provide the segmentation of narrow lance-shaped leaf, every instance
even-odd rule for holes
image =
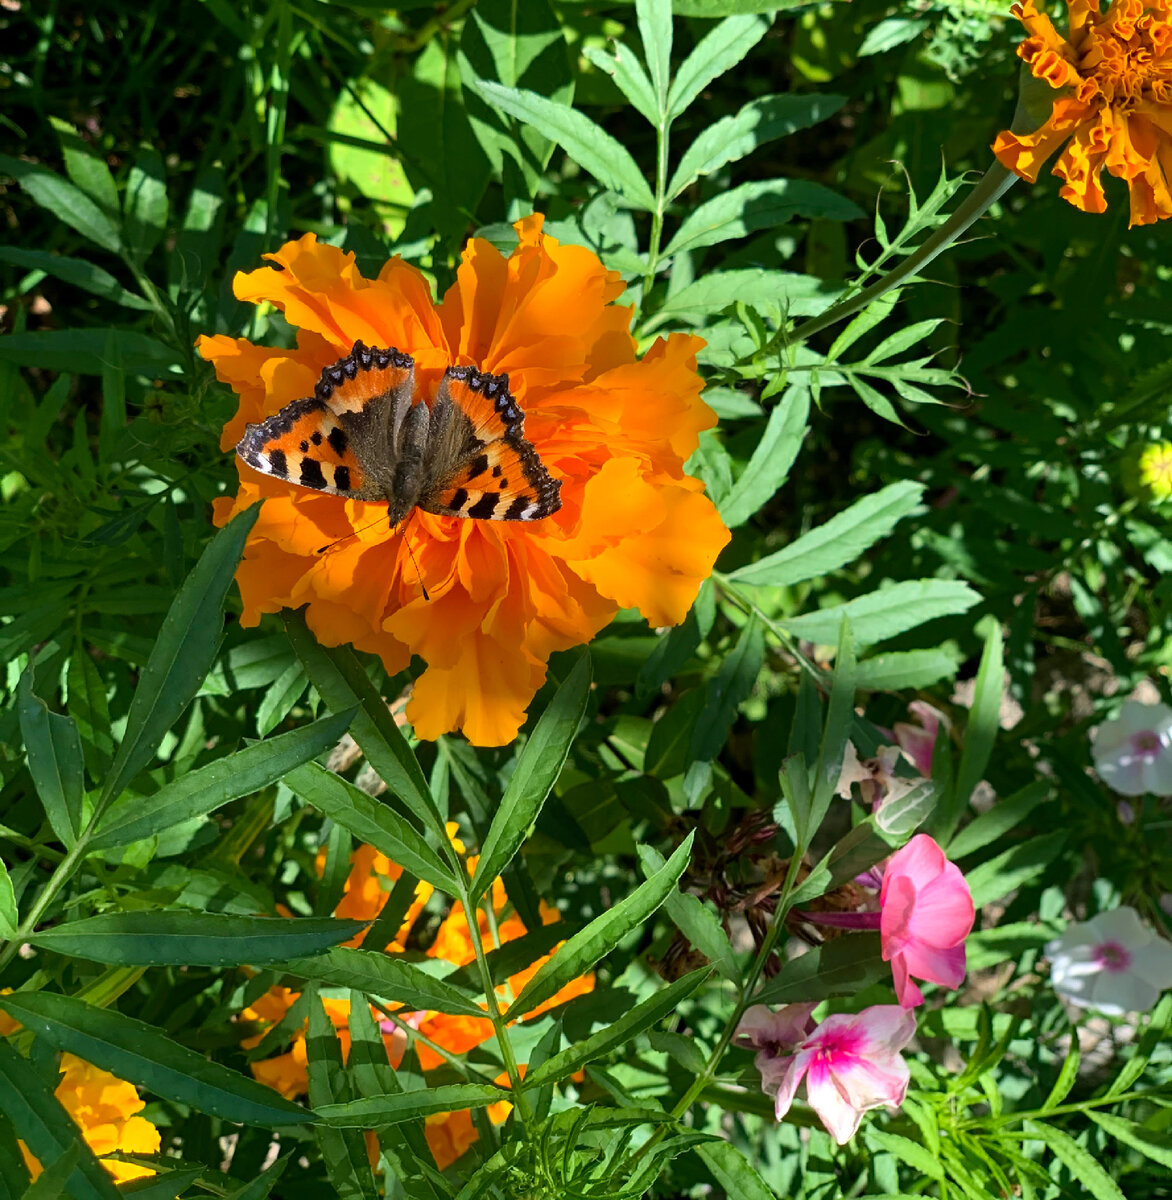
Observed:
[[[586,1064],[609,1054],[676,1011],[678,1005],[699,988],[711,973],[707,967],[692,972],[657,992],[630,1010],[612,1024],[557,1054],[526,1076],[524,1083],[525,1090],[563,1079],[573,1074]]]
[[[509,1020],[525,1014],[549,999],[574,979],[589,970],[629,933],[640,925],[660,907],[671,893],[690,860],[693,833],[689,834],[664,866],[633,892],[571,937],[535,974],[505,1014]]]
[[[150,796],[130,798],[116,803],[107,812],[90,844],[95,850],[122,845],[160,833],[184,821],[208,815],[230,801],[251,794],[279,780],[290,771],[334,746],[347,729],[355,709],[321,720],[245,748],[181,776]]]
[[[269,1088],[171,1040],[152,1026],[110,1009],[99,1008],[72,997],[44,992],[21,992],[0,998],[0,1006],[20,1023],[57,1047],[159,1096],[230,1121],[265,1127],[304,1123],[314,1120],[309,1112]]]
[[[43,166],[5,155],[0,155],[0,171],[13,177],[37,204],[46,209],[64,223],[104,249],[116,253],[121,249],[120,230],[108,214],[88,195],[72,183]]]
[[[682,114],[711,82],[740,62],[769,29],[770,22],[759,16],[741,16],[728,17],[705,35],[681,65],[671,85],[667,101],[668,119],[673,119]]]
[[[247,537],[259,514],[259,503],[241,513],[215,535],[179,591],[166,616],[131,703],[126,730],[101,796],[105,801],[114,798],[152,760],[164,736],[190,703],[214,660],[223,632],[223,606]]]
[[[315,1107],[316,1114],[324,1122],[332,1127],[362,1129],[397,1124],[436,1113],[483,1107],[509,1099],[510,1092],[490,1085],[470,1084],[456,1084],[370,1097],[344,1103],[326,1104]]]
[[[112,965],[170,965],[233,966],[269,963],[320,953],[353,937],[366,926],[364,922],[323,918],[246,917],[234,915],[180,911],[107,913],[68,923],[30,937],[32,944],[69,956]]]
[[[484,842],[470,887],[471,900],[475,904],[516,854],[562,770],[587,706],[592,678],[590,658],[588,652],[582,654],[534,728],[507,786]]]
[[[854,718],[855,680],[855,656],[854,641],[849,621],[844,617],[841,626],[825,726],[814,781],[808,837],[812,838],[817,832],[829,808],[835,793]]]
[[[657,125],[659,120],[658,103],[654,89],[635,51],[620,43],[614,46],[612,55],[598,46],[584,48],[583,53],[590,62],[611,77],[632,105],[653,125]]]
[[[165,170],[162,157],[154,147],[145,147],[139,153],[129,174],[124,200],[126,236],[131,255],[136,262],[142,264],[165,235],[168,210]]]
[[[738,1149],[729,1142],[715,1141],[696,1147],[696,1151],[727,1196],[742,1200],[776,1200],[776,1195]]]
[[[120,1193],[83,1139],[80,1130],[57,1100],[49,1086],[29,1062],[20,1056],[5,1039],[0,1039],[0,1110],[11,1122],[18,1136],[42,1164],[55,1162],[72,1147],[77,1147],[77,1166],[69,1181],[71,1200],[120,1200]]]
[[[362,842],[372,845],[405,870],[431,883],[445,893],[454,896],[459,894],[459,887],[435,850],[415,827],[378,798],[372,797],[338,775],[315,763],[307,763],[286,775],[286,784],[316,809],[346,829]]]
[[[74,846],[80,831],[82,799],[84,790],[84,763],[81,742],[76,724],[71,718],[50,712],[46,703],[33,693],[31,665],[21,677],[18,693],[19,719],[31,776],[49,822],[56,836],[68,847]]]
[[[730,579],[737,583],[761,586],[787,586],[828,574],[852,562],[873,545],[891,532],[899,521],[919,508],[924,489],[922,485],[907,481],[899,481],[857,501],[848,508],[820,526],[802,535],[781,550],[732,573]]]
[[[753,995],[753,1003],[774,1005],[823,999],[834,996],[852,995],[890,975],[891,967],[883,961],[879,934],[875,932],[853,932],[845,936],[808,951],[784,964],[779,974]]]
[[[552,141],[556,142],[581,166],[608,188],[620,194],[639,207],[649,211],[654,208],[654,198],[642,173],[629,151],[582,113],[566,105],[557,104],[531,91],[506,87],[481,80],[476,89],[492,104],[513,117],[532,126]]]
[[[673,39],[671,0],[635,0],[636,19],[652,84],[660,111],[664,111],[670,76],[670,62]]]
[[[274,965],[281,971],[335,987],[347,987],[381,999],[399,1004],[412,1011],[435,1010],[451,1015],[484,1016],[485,1010],[470,993],[460,990],[443,980],[436,978],[420,967],[395,956],[373,951],[342,947],[337,947],[318,956],[292,959]]]

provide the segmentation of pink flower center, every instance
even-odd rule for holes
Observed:
[[[1131,735],[1131,748],[1137,756],[1150,760],[1158,756],[1162,748],[1162,743],[1159,734],[1154,731],[1142,731]]]
[[[865,1037],[858,1032],[850,1029],[835,1029],[825,1031],[815,1038],[813,1047],[816,1059],[827,1065],[837,1061],[840,1066],[843,1060],[857,1057],[864,1048]]]
[[[1095,946],[1095,961],[1105,970],[1115,973],[1126,971],[1130,966],[1132,957],[1130,952],[1118,942],[1108,941]]]

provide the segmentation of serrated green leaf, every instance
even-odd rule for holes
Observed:
[[[635,0],[636,20],[644,50],[644,55],[660,112],[664,111],[670,76],[670,62],[673,39],[672,16],[672,0]]]
[[[363,1129],[397,1124],[436,1113],[483,1107],[510,1099],[510,1091],[489,1085],[475,1084],[455,1084],[362,1098],[344,1103],[323,1104],[315,1109],[317,1116],[330,1127]]]
[[[842,616],[849,619],[859,645],[868,645],[893,637],[939,617],[963,613],[980,601],[980,596],[964,582],[931,579],[903,582],[878,589],[854,600],[779,622],[791,635],[822,644],[832,644],[837,636]]]
[[[477,866],[468,888],[473,905],[487,891],[516,854],[560,775],[586,710],[591,688],[592,674],[589,652],[583,652],[542,715],[523,749],[483,843]]]
[[[613,49],[613,53],[608,53],[600,47],[586,47],[583,52],[587,59],[610,77],[636,109],[654,126],[659,122],[658,102],[652,85],[635,51],[619,42]]]
[[[1025,1122],[1024,1129],[1028,1136],[1043,1141],[1067,1168],[1078,1185],[1097,1200],[1126,1200],[1125,1195],[1118,1185],[1104,1169],[1094,1155],[1057,1127],[1043,1122],[1030,1120]]]
[[[340,776],[315,763],[308,763],[288,773],[285,783],[297,794],[319,811],[348,830],[362,842],[372,845],[411,874],[428,881],[448,895],[458,895],[459,891],[450,871],[420,831],[381,800],[370,796]]]
[[[945,1168],[938,1158],[921,1145],[897,1134],[874,1128],[869,1128],[867,1138],[876,1142],[887,1151],[922,1175],[940,1181],[945,1175]]]
[[[695,208],[684,220],[664,253],[665,257],[696,250],[733,238],[742,238],[759,231],[776,228],[799,217],[833,220],[851,220],[863,215],[854,203],[820,184],[804,180],[777,179],[768,181],[743,184],[719,194]]]
[[[734,16],[725,19],[703,37],[678,69],[667,96],[667,114],[670,121],[681,115],[713,80],[736,66],[761,39],[769,29],[770,22],[758,16]]]
[[[893,652],[874,656],[858,663],[856,686],[861,691],[892,691],[912,688],[920,689],[956,674],[960,664],[956,654],[944,649]]]
[[[1172,1168],[1172,1137],[1168,1133],[1149,1128],[1136,1122],[1108,1113],[1088,1109],[1086,1114],[1112,1137],[1142,1154],[1147,1158],[1168,1168]],[[1072,1046],[1077,1044],[1077,1037],[1072,1040]]]
[[[567,105],[559,104],[528,90],[511,88],[480,80],[476,89],[494,106],[536,129],[546,137],[560,145],[574,160],[609,189],[618,193],[637,206],[650,212],[654,207],[654,197],[635,160],[622,145],[583,114]]]
[[[234,915],[178,911],[107,913],[75,921],[30,936],[31,943],[63,955],[114,965],[175,965],[232,966],[265,964],[320,953],[352,937],[366,927],[365,922],[327,918],[248,917]]]
[[[734,1197],[738,1200],[777,1200],[776,1195],[738,1149],[729,1142],[719,1141],[697,1146],[696,1152],[728,1197]]]
[[[263,1085],[172,1041],[152,1026],[112,1010],[94,1006],[72,997],[44,992],[19,992],[0,998],[0,1006],[24,1026],[57,1047],[164,1098],[229,1121],[268,1127],[312,1122],[312,1114]]]
[[[148,797],[131,796],[115,803],[106,813],[90,843],[92,849],[107,849],[152,836],[183,822],[206,816],[231,801],[268,787],[297,767],[334,746],[346,731],[356,710],[352,709],[252,745],[181,776]]]
[[[164,736],[179,718],[197,692],[215,658],[223,633],[223,606],[247,538],[260,512],[259,502],[238,515],[213,538],[171,604],[131,702],[125,732],[101,795],[107,801],[119,795],[137,774],[151,762]]]
[[[924,489],[922,485],[904,480],[889,485],[854,502],[849,508],[801,536],[779,551],[732,573],[732,582],[757,586],[788,586],[828,574],[852,562],[873,545],[890,534],[898,522],[920,508]]]
[[[510,1020],[529,1012],[556,994],[561,988],[589,970],[627,935],[650,917],[668,898],[690,860],[693,836],[690,832],[662,869],[624,898],[570,938],[534,975],[508,1010],[506,1017]]]
[[[743,524],[767,502],[784,483],[799,452],[807,430],[811,392],[804,384],[794,384],[788,388],[771,413],[765,430],[747,465],[721,507],[721,518],[730,529]]]
[[[610,1025],[555,1055],[537,1069],[526,1073],[524,1089],[538,1088],[547,1083],[559,1081],[572,1075],[587,1063],[605,1056],[675,1012],[679,1004],[699,988],[710,975],[709,968],[702,968],[688,974],[644,1000]]]

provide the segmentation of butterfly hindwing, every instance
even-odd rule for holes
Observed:
[[[509,391],[507,376],[487,375],[465,365],[447,369],[431,412],[431,427],[427,444],[429,482],[418,504],[425,510],[439,514],[484,520],[530,521],[542,519],[560,509],[560,482],[551,477],[531,444],[523,437],[524,415]]]

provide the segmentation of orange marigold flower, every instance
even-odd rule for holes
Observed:
[[[137,1115],[145,1106],[135,1087],[69,1053],[64,1053],[60,1065],[62,1076],[54,1094],[80,1129],[86,1142],[111,1176],[119,1182],[150,1177],[157,1173],[152,1169],[104,1157],[117,1152],[139,1155],[154,1154],[159,1151],[161,1142],[159,1131],[151,1122]],[[20,1141],[20,1148],[26,1164],[34,1181],[42,1172],[41,1164]]]
[[[1068,0],[1069,30],[1065,40],[1032,0],[1023,0],[1011,9],[1028,31],[1017,51],[1036,79],[1057,90],[1048,118],[1031,133],[1005,131],[998,135],[992,150],[1002,165],[1034,183],[1042,166],[1060,147],[1064,147],[1052,171],[1065,181],[1059,195],[1084,211],[1100,213],[1107,207],[1100,176],[1103,169],[1127,182],[1130,195],[1130,226],[1148,224],[1172,215],[1172,200],[1168,180],[1172,167],[1172,0],[1115,0],[1104,15],[1097,0]]]
[[[359,274],[353,256],[306,235],[268,256],[279,265],[235,276],[237,298],[275,304],[299,330],[295,349],[265,347],[222,335],[200,337],[199,351],[241,398],[237,414],[223,429],[222,448],[231,449],[251,423],[312,392],[322,370],[350,352],[356,341],[398,349],[414,357],[417,395],[430,404],[446,366],[462,363],[509,377],[509,386],[526,415],[525,434],[560,487],[561,510],[535,523],[471,520],[413,511],[393,535],[381,506],[317,493],[259,473],[238,461],[238,495],[215,502],[218,524],[262,497],[265,503],[237,574],[248,626],[264,613],[307,605],[306,621],[323,645],[349,644],[379,655],[391,675],[406,667],[415,653],[428,663],[406,712],[420,738],[460,729],[476,744],[499,745],[513,740],[553,652],[587,642],[622,608],[637,607],[654,626],[681,622],[729,536],[712,504],[682,466],[716,416],[703,402],[694,358],[703,340],[679,333],[657,342],[640,361],[629,328],[631,309],[613,305],[624,284],[589,251],[543,235],[540,214],[517,222],[519,245],[507,259],[483,238],[468,243],[455,282],[437,306],[422,273],[394,258],[371,280]],[[323,556],[320,547],[354,533]]]

